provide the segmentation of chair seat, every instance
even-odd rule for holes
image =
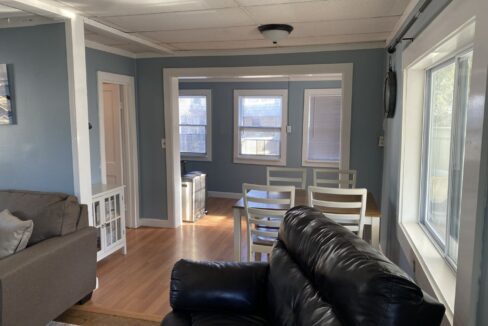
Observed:
[[[276,238],[264,237],[260,236],[252,235],[252,242],[253,244],[269,246],[273,246],[277,239]]]

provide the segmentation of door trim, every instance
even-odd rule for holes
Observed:
[[[103,83],[107,83],[116,84],[122,86],[125,107],[123,111],[124,123],[121,130],[124,135],[125,143],[123,143],[123,173],[128,176],[124,182],[126,186],[126,202],[129,219],[125,222],[128,228],[136,228],[140,226],[139,207],[139,192],[138,149],[135,99],[135,86],[134,77],[125,75],[109,73],[107,72],[97,71],[97,82],[99,117],[99,129],[101,179],[102,183],[106,183],[105,133],[104,127],[103,92]]]
[[[162,68],[163,80],[163,92],[164,96],[163,103],[164,119],[163,124],[165,128],[165,144],[166,158],[165,162],[166,180],[165,179],[167,192],[167,209],[168,223],[169,227],[176,228],[182,224],[181,185],[180,151],[179,146],[179,119],[178,112],[179,78],[186,77],[213,77],[220,78],[230,76],[241,76],[286,75],[290,76],[301,75],[342,74],[343,100],[343,105],[348,108],[352,107],[353,67],[353,63],[340,63],[338,64],[322,64],[300,65],[233,67],[178,68]],[[347,157],[349,157],[349,147],[347,150]]]

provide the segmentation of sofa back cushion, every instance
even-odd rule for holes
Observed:
[[[28,191],[8,190],[2,190],[0,193],[0,210],[8,209],[15,216],[22,220],[32,220],[34,224],[33,232],[28,244],[29,246],[52,237],[65,235],[74,232],[82,225],[86,224],[84,221],[80,223],[80,217],[87,220],[86,211],[78,203],[76,197],[60,193],[49,193]]]
[[[278,250],[282,245],[303,275],[308,279],[323,301],[327,302],[334,307],[334,312],[343,324],[350,325],[438,325],[443,318],[444,308],[441,304],[426,301],[422,290],[398,267],[364,241],[345,228],[324,217],[318,210],[302,206],[289,210],[280,229]]]
[[[33,221],[23,221],[14,216],[6,209],[1,211],[0,212],[0,259],[8,256],[25,249],[31,236],[33,229]]]
[[[273,251],[270,262],[270,268],[267,293],[268,293],[269,318],[273,325],[291,326],[298,325],[317,325],[324,326],[341,325],[333,310],[332,306],[321,297],[313,285],[302,273],[299,267],[293,260],[285,249],[283,242],[278,241]]]

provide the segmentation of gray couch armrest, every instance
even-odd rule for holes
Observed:
[[[61,237],[56,237],[43,241],[7,258],[0,260],[0,326],[13,325],[43,325],[55,318],[92,291],[96,284],[96,241],[97,236],[94,228],[89,227]]]

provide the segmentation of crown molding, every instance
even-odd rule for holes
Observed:
[[[257,77],[249,76],[223,77],[225,78],[183,78],[179,79],[179,83],[207,83],[230,82],[237,82],[241,83],[252,82],[254,83],[259,82],[285,82],[318,81],[342,81],[342,74],[331,73],[329,74],[301,75],[300,74],[294,75],[268,76]]]
[[[133,59],[137,59],[137,55],[135,53],[118,48],[110,46],[105,45],[100,43],[88,40],[85,40],[85,45],[88,49],[89,48],[117,55],[122,56]]]
[[[171,55],[162,55],[154,53],[143,53],[137,54],[137,59],[152,58],[177,57],[213,56],[230,56],[253,55],[282,54],[293,53],[327,52],[332,51],[359,50],[385,48],[387,42],[363,42],[359,43],[331,44],[324,45],[281,47],[272,48],[252,49],[228,50],[202,51],[182,51],[174,50]]]

